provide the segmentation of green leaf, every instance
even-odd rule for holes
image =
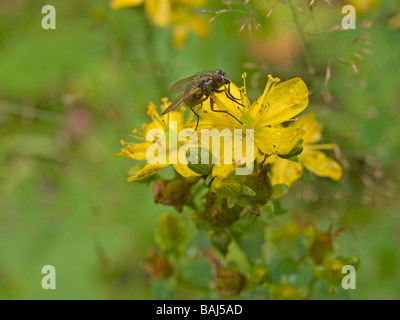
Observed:
[[[260,207],[260,212],[262,216],[268,219],[269,219],[274,216],[274,205],[272,201],[268,201],[266,204]]]
[[[206,185],[210,185],[211,181],[212,183],[213,178],[212,174],[209,174],[207,177],[205,183],[206,181]]]
[[[297,155],[301,154],[303,150],[303,146],[302,145],[303,139],[300,139],[296,145],[288,154],[284,155],[277,155],[280,157],[286,159],[290,159],[297,156]]]
[[[234,198],[229,197],[227,198],[228,208],[230,209],[234,207],[236,202]]]
[[[193,148],[189,148],[186,152],[186,156],[188,163],[188,167],[193,171],[198,174],[205,175],[209,175],[212,171],[213,166],[214,166],[213,162],[215,162],[215,158],[211,152],[207,149],[206,148],[202,148],[192,147]],[[201,162],[203,158],[207,159],[205,164]]]
[[[283,196],[287,193],[289,189],[287,185],[285,184],[278,184],[273,186],[273,191],[271,197],[272,199],[276,199]]]
[[[179,267],[179,273],[183,282],[194,289],[197,290],[201,288],[204,289],[208,289],[210,281],[212,280],[212,269],[210,263],[203,257],[199,258],[189,260],[185,259],[181,259]]]
[[[173,299],[175,298],[174,294],[175,286],[171,279],[162,279],[152,284],[152,292],[155,298],[155,299],[166,300]]]
[[[243,195],[255,196],[256,194],[256,192],[254,191],[249,187],[245,185],[242,185],[242,189],[241,191]]]
[[[299,162],[299,160],[297,156],[293,156],[295,157],[287,158],[285,159],[291,161],[295,162]]]
[[[264,222],[257,218],[247,232],[240,234],[235,233],[234,236],[236,240],[240,247],[243,251],[250,259],[255,260],[260,257],[261,250],[263,245],[265,241],[265,226]]]

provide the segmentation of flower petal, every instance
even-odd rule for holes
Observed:
[[[175,49],[179,49],[182,48],[185,43],[186,40],[188,35],[188,26],[184,24],[176,24],[173,29],[172,42],[173,46]]]
[[[313,112],[301,117],[300,117],[298,121],[293,123],[293,126],[301,128],[305,130],[305,133],[303,137],[304,143],[304,144],[308,144],[315,143],[321,140],[322,136],[321,134],[322,130],[322,125],[316,121],[316,113]]]
[[[149,146],[153,144],[150,142],[144,142],[146,143],[135,144],[133,147],[132,152],[133,150],[132,157],[130,158],[137,160],[146,160],[146,153]]]
[[[261,117],[260,121],[262,121],[264,125],[272,125],[281,123],[287,121],[301,112],[307,107],[309,100],[308,94],[309,94],[307,86],[301,78],[295,78],[276,85],[276,86],[267,85],[265,90],[262,96],[254,102],[251,108],[251,111],[253,118],[257,117]]]
[[[199,128],[215,128],[222,130],[226,128],[231,129],[241,128],[241,124],[233,117],[240,119],[244,110],[243,106],[249,106],[249,100],[234,83],[230,83],[229,88],[229,93],[235,98],[240,99],[236,102],[227,96],[226,92],[215,93],[210,98],[203,102],[201,108],[199,107],[196,112],[200,113],[200,123]],[[210,99],[214,101],[213,111],[211,110]],[[224,88],[219,88],[228,91],[228,84]],[[227,112],[220,112],[225,111]]]
[[[291,127],[273,128],[269,127],[265,127],[258,130],[255,134],[255,143],[258,148],[265,154],[277,154],[284,155],[289,153],[294,147],[304,134],[304,130],[299,128]]]
[[[271,181],[272,185],[284,184],[290,187],[296,180],[300,178],[303,172],[303,169],[300,163],[295,162],[277,157],[275,161],[272,168],[272,177]]]
[[[235,166],[232,164],[215,164],[212,171],[212,176],[215,177],[226,178],[230,175],[229,174],[235,170]]]
[[[189,24],[191,28],[192,31],[197,35],[202,38],[206,38],[208,36],[210,27],[209,22],[208,24],[209,19],[205,18],[200,18],[193,16],[189,18]]]
[[[189,177],[195,176],[199,176],[200,175],[194,172],[186,165],[182,164],[178,162],[178,163],[173,165],[175,170],[182,176],[186,178]]]
[[[232,81],[231,83],[220,88],[219,90],[226,89],[226,93],[224,92],[214,93],[214,99],[217,105],[221,107],[222,110],[226,110],[235,115],[241,115],[241,112],[237,113],[239,109],[244,108],[238,104],[235,100],[227,96],[227,94],[239,100],[236,100],[242,104],[242,105],[247,106],[249,105],[249,101],[247,97],[243,95],[243,93],[240,88],[238,88]]]
[[[322,151],[311,150],[299,155],[299,159],[306,169],[315,174],[324,177],[328,177],[336,181],[340,180],[342,176],[343,170],[341,166],[333,159],[325,155]]]
[[[159,27],[164,28],[168,26],[170,24],[171,20],[171,5],[170,0],[146,0],[145,7],[146,15]]]
[[[113,10],[115,10],[127,7],[132,7],[141,5],[144,1],[145,0],[113,0],[110,5]]]
[[[142,180],[151,176],[155,174],[160,170],[163,168],[167,167],[169,165],[159,165],[161,164],[152,165],[148,163],[144,166],[144,167],[136,172],[135,176],[132,176],[128,178],[127,179],[128,182],[140,180]]]
[[[183,5],[193,7],[199,7],[205,5],[207,2],[207,0],[180,0],[180,3]]]

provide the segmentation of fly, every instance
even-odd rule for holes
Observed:
[[[212,97],[213,93],[225,92],[227,98],[238,104],[244,106],[239,102],[239,99],[235,98],[230,92],[230,81],[227,76],[226,73],[219,69],[214,72],[208,72],[200,73],[176,82],[170,89],[170,93],[180,95],[163,111],[162,115],[163,115],[173,110],[182,103],[185,103],[197,117],[197,123],[195,131],[197,130],[199,122],[199,115],[195,112],[193,108],[198,105],[201,104],[210,97],[210,107],[213,112],[221,112],[229,115],[242,124],[242,122],[226,110],[218,110],[214,109],[214,101]],[[229,87],[226,89],[219,89],[225,85]]]

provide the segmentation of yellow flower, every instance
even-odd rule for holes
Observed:
[[[184,177],[196,176],[199,175],[189,169],[186,163],[180,163],[178,155],[179,149],[188,141],[177,141],[176,145],[170,145],[169,140],[170,135],[177,135],[184,129],[194,128],[193,115],[191,115],[187,121],[184,121],[184,114],[185,108],[183,107],[178,111],[173,111],[163,116],[158,115],[156,104],[150,103],[148,107],[148,115],[154,120],[149,124],[144,124],[140,133],[136,130],[133,131],[133,137],[142,142],[138,143],[128,143],[122,140],[121,142],[124,147],[120,153],[114,155],[137,160],[146,160],[148,161],[143,168],[137,171],[135,175],[128,178],[128,181],[142,180],[155,174],[160,170],[172,164],[177,172]],[[148,148],[155,148],[154,156],[148,156]],[[169,104],[168,99],[163,99],[163,109],[167,108]],[[164,133],[166,139],[159,139],[159,133]],[[159,158],[165,159],[165,162],[160,163],[155,160]],[[176,127],[169,127],[172,122],[176,122]],[[165,154],[161,151],[159,150],[165,150]]]
[[[397,13],[389,18],[387,23],[390,29],[395,30],[396,30],[400,29],[400,10],[398,10]]]
[[[183,4],[177,7],[173,10],[171,14],[172,28],[172,43],[174,48],[178,49],[182,47],[186,41],[187,38],[190,33],[194,33],[196,35],[201,38],[207,37],[209,30],[209,25],[207,17],[200,17],[194,14],[193,13],[193,8],[198,7],[203,5],[207,1],[199,1],[199,0],[191,2],[182,0],[180,0]]]
[[[171,0],[113,0],[111,3],[111,8],[115,10],[123,8],[134,7],[142,5],[144,2],[145,6],[145,11],[148,18],[150,20],[156,25],[163,28],[169,26],[171,19]]]
[[[110,5],[113,10],[117,10],[122,8],[133,7],[141,5],[144,1],[145,0],[113,0]]]
[[[206,0],[133,0],[113,0],[111,3],[111,8],[115,10],[123,8],[140,6],[140,5],[144,4],[146,16],[152,23],[161,28],[165,28],[172,25],[172,43],[175,48],[181,48],[185,42],[188,34],[192,32],[200,37],[206,37],[208,34],[208,19],[196,16],[194,9],[202,6],[208,1]]]
[[[271,174],[271,183],[274,187],[274,185],[284,184],[289,187],[297,180],[302,176],[303,172],[303,168],[300,163],[284,159],[277,156],[270,156],[265,163],[273,164]]]
[[[345,4],[353,5],[356,9],[357,11],[366,12],[372,11],[381,1],[382,0],[347,0]]]
[[[246,134],[246,129],[254,129],[254,159],[261,155],[263,157],[267,155],[285,155],[291,152],[304,134],[304,130],[293,126],[285,127],[276,125],[289,121],[307,107],[309,99],[307,86],[300,78],[296,78],[280,83],[280,80],[269,75],[266,87],[262,95],[251,104],[247,96],[245,78],[247,74],[243,74],[244,86],[240,89],[231,82],[229,91],[232,95],[240,100],[235,102],[228,98],[224,92],[214,94],[212,98],[215,101],[213,109],[226,111],[230,113],[212,112],[209,99],[203,103],[203,107],[199,110],[201,118],[199,126],[199,129],[211,129],[215,128],[221,131],[225,129],[233,130],[237,129],[241,129],[243,133],[243,138]],[[216,165],[213,170],[213,176],[225,177],[234,170],[234,165]],[[242,142],[243,149],[245,150],[245,141]],[[221,158],[223,158],[223,150],[221,150]]]
[[[305,133],[303,137],[303,152],[298,155],[299,162],[295,162],[277,157],[272,157],[266,161],[273,164],[272,171],[272,177],[271,181],[273,185],[284,184],[290,186],[303,174],[303,167],[318,176],[331,178],[333,180],[337,181],[341,179],[342,175],[342,167],[333,159],[325,155],[326,154],[319,150],[331,150],[337,147],[335,144],[318,144],[322,137],[322,127],[316,120],[316,113],[311,113],[302,117],[291,125],[304,129]]]

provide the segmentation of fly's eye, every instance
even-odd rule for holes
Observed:
[[[216,73],[213,75],[213,80],[218,83],[222,83],[223,81],[223,80],[222,76]]]

